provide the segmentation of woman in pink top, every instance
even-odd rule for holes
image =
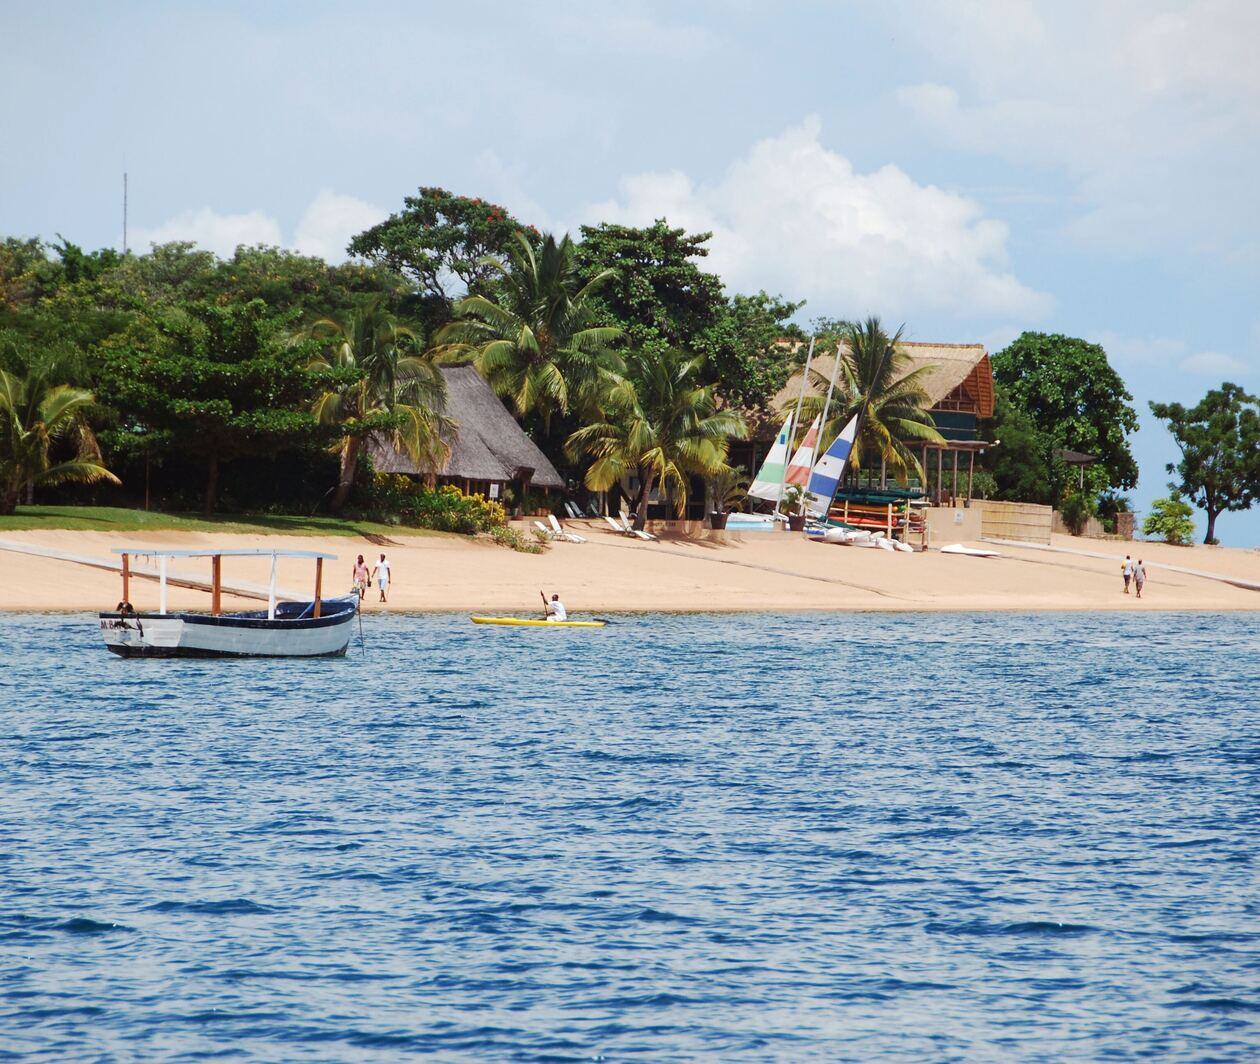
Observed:
[[[364,598],[366,588],[370,586],[370,580],[369,569],[362,555],[359,555],[353,569],[353,591],[358,594],[360,601]]]

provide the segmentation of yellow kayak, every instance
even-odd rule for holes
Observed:
[[[505,617],[472,616],[471,620],[475,624],[511,626],[531,626],[555,628],[569,627],[584,628],[601,628],[605,626],[606,622],[602,620],[580,621],[551,621],[539,619],[532,619]]]

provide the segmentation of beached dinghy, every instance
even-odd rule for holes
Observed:
[[[359,608],[358,595],[332,599],[321,598],[323,560],[335,560],[337,556],[315,552],[270,550],[165,551],[142,548],[116,549],[122,556],[123,597],[119,611],[99,613],[100,629],[108,650],[123,657],[301,657],[339,656],[345,653]],[[221,610],[221,559],[226,556],[270,556],[271,574],[266,610],[226,613]],[[167,562],[171,558],[209,557],[211,561],[211,613],[167,612]],[[310,601],[278,602],[276,586],[277,560],[282,557],[314,559],[316,563],[315,597]],[[130,558],[136,555],[154,556],[158,561],[159,607],[158,612],[138,612],[129,606]]]

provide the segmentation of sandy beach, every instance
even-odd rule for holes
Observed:
[[[327,567],[324,595],[344,593],[349,588],[351,563],[359,552],[372,562],[383,549],[389,555],[395,578],[387,606],[378,602],[375,586],[364,603],[367,610],[529,613],[539,608],[539,590],[560,591],[571,612],[668,610],[711,611],[819,609],[834,610],[1260,610],[1260,593],[1212,577],[1260,584],[1260,551],[1054,537],[1053,551],[1024,546],[997,545],[1002,557],[990,559],[943,555],[934,550],[914,555],[821,544],[783,533],[728,535],[725,542],[678,537],[643,544],[588,525],[572,523],[588,543],[556,543],[543,555],[526,555],[460,536],[399,534],[383,545],[359,538],[62,531],[14,532],[1,537],[5,543],[117,562],[111,550],[126,545],[189,549],[261,547],[327,551],[339,557]],[[118,574],[78,564],[0,549],[0,610],[97,610],[115,605],[121,586]],[[286,596],[309,598],[313,592],[313,565],[308,561],[281,561],[279,583]],[[226,559],[224,582],[266,585],[269,563],[257,558]],[[1123,594],[1119,563],[1126,552],[1146,560],[1149,576],[1143,599]],[[209,596],[196,590],[172,587],[169,608],[207,609]],[[140,610],[157,608],[157,582],[136,578],[130,596]],[[209,580],[208,559],[172,561],[172,572]],[[257,608],[243,599],[225,596],[225,608]],[[1198,570],[1206,576],[1174,571],[1169,565]]]

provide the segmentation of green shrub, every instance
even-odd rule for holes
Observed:
[[[414,527],[472,535],[489,531],[506,526],[506,513],[502,505],[479,494],[467,495],[450,484],[431,489],[403,475],[377,473],[356,492],[357,507],[364,516],[386,523],[400,523]]]
[[[1151,505],[1151,509],[1142,526],[1142,533],[1147,536],[1158,536],[1168,543],[1176,545],[1187,545],[1194,535],[1193,508],[1175,493],[1167,497],[1155,500]]]
[[[491,528],[490,534],[495,543],[523,553],[537,554],[542,553],[546,548],[546,537],[535,528],[535,541],[531,542],[517,529],[504,525]]]
[[[1072,535],[1079,536],[1084,532],[1090,517],[1094,515],[1095,505],[1093,498],[1081,492],[1077,492],[1064,499],[1060,506],[1060,514],[1064,523]]]

